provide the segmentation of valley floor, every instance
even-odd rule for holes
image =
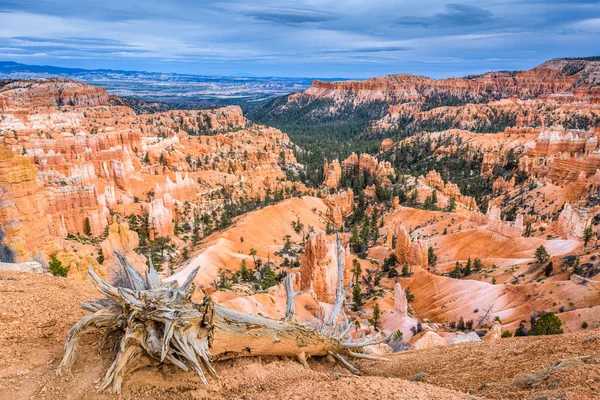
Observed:
[[[311,370],[306,370],[296,361],[273,358],[259,360],[252,358],[217,363],[216,368],[222,378],[220,383],[212,381],[208,389],[204,388],[194,375],[165,366],[140,369],[126,378],[123,397],[141,399],[238,399],[361,399],[365,398],[424,399],[528,398],[533,399],[575,398],[579,400],[595,398],[600,391],[600,328],[577,333],[546,337],[511,338],[492,342],[475,342],[393,354],[389,363],[365,361],[359,364],[366,376],[356,377],[324,362],[310,359]],[[85,312],[78,308],[78,302],[97,297],[95,289],[87,282],[41,275],[1,272],[0,277],[0,391],[0,399],[108,399],[117,397],[106,393],[98,394],[96,389],[110,362],[109,353],[96,351],[100,337],[92,335],[81,343],[72,376],[57,379],[54,372],[62,356],[62,345],[68,330]]]

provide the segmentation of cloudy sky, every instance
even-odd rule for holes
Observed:
[[[453,0],[289,0],[285,1],[207,0],[0,0],[0,59],[32,64],[45,64],[69,67],[122,69],[218,75],[337,77],[361,78],[393,73],[413,73],[436,77],[459,76],[493,70],[528,69],[550,58],[600,55],[600,0],[485,0],[471,1]]]

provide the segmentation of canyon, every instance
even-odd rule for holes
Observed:
[[[554,314],[567,341],[590,336],[600,328],[600,265],[597,242],[600,237],[600,62],[585,60],[551,60],[529,71],[489,73],[477,76],[439,80],[407,75],[393,75],[361,81],[314,82],[309,89],[269,101],[245,114],[238,105],[202,110],[169,110],[150,114],[138,113],[103,88],[65,79],[0,81],[0,268],[12,277],[0,286],[26,280],[46,297],[55,286],[69,291],[60,297],[61,307],[69,307],[69,324],[82,316],[73,303],[94,295],[87,273],[91,265],[100,278],[126,289],[129,277],[120,270],[117,251],[144,277],[154,265],[165,287],[193,287],[186,299],[204,305],[206,300],[234,312],[321,329],[342,295],[340,322],[350,340],[370,340],[381,332],[386,342],[365,348],[363,355],[391,357],[395,375],[420,372],[395,365],[413,354],[439,354],[446,349],[509,351],[550,338],[509,338],[526,325],[533,329],[542,312]],[[355,146],[344,153],[327,147],[328,139],[318,142],[327,157],[298,145],[295,139],[306,140],[306,134],[282,129],[290,118],[319,128],[323,117],[342,120],[332,130]],[[238,362],[218,368],[234,377],[236,368],[256,369],[255,361]],[[13,332],[7,338],[12,362],[24,363],[14,339],[19,336]],[[136,372],[124,391],[132,396],[134,384],[152,375],[146,370]],[[361,361],[360,368],[374,377],[388,369]],[[61,320],[53,330],[57,342],[62,342],[67,326]],[[348,115],[367,115],[345,132]],[[70,392],[63,384],[48,384],[54,394]],[[66,279],[45,275],[56,272],[57,263],[65,268]],[[502,398],[507,389],[495,394],[482,387],[473,392]],[[413,381],[416,390],[438,390]],[[296,312],[289,318],[290,297]],[[77,383],[91,380],[78,375]]]

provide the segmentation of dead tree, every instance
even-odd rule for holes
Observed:
[[[103,332],[105,344],[112,341],[118,344],[116,358],[108,370],[100,386],[99,392],[111,387],[113,393],[120,393],[125,374],[139,366],[140,362],[165,363],[172,364],[185,371],[192,370],[204,384],[208,385],[205,372],[218,380],[213,361],[249,356],[284,356],[295,357],[307,367],[306,358],[331,355],[342,365],[356,375],[361,373],[342,356],[366,358],[360,351],[364,347],[388,340],[380,334],[359,343],[355,342],[347,335],[351,325],[344,316],[344,323],[338,323],[338,317],[342,309],[344,293],[339,280],[334,309],[322,330],[315,330],[308,325],[291,322],[293,308],[288,305],[285,320],[278,320],[234,311],[214,303],[207,295],[200,304],[191,300],[195,287],[193,281],[199,269],[194,270],[181,286],[176,281],[162,282],[152,264],[144,277],[121,255],[117,253],[129,285],[117,287],[109,284],[100,278],[91,266],[87,275],[105,298],[81,303],[82,308],[93,313],[79,320],[68,333],[65,344],[65,353],[57,371],[58,376],[69,373],[74,361],[76,349],[83,333]],[[341,260],[338,264],[338,273],[343,273]],[[294,300],[294,296],[288,296],[288,302]]]

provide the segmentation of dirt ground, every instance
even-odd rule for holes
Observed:
[[[391,355],[390,363],[365,361],[357,363],[365,373],[363,377],[348,376],[347,371],[321,360],[309,360],[310,371],[293,360],[274,358],[251,358],[215,363],[221,378],[220,382],[210,381],[210,388],[204,388],[193,373],[184,373],[171,366],[148,367],[135,371],[126,378],[122,397],[126,399],[270,399],[433,399],[520,398],[543,399],[576,398],[580,400],[597,398],[600,391],[600,329],[580,333],[549,337],[504,339],[496,342],[469,343]],[[90,335],[80,344],[72,376],[57,378],[54,373],[62,356],[62,347],[67,331],[85,312],[78,307],[79,302],[98,297],[90,283],[42,275],[0,272],[0,399],[110,399],[118,397],[109,393],[98,394],[96,390],[112,359],[109,351],[98,352],[99,336]]]

